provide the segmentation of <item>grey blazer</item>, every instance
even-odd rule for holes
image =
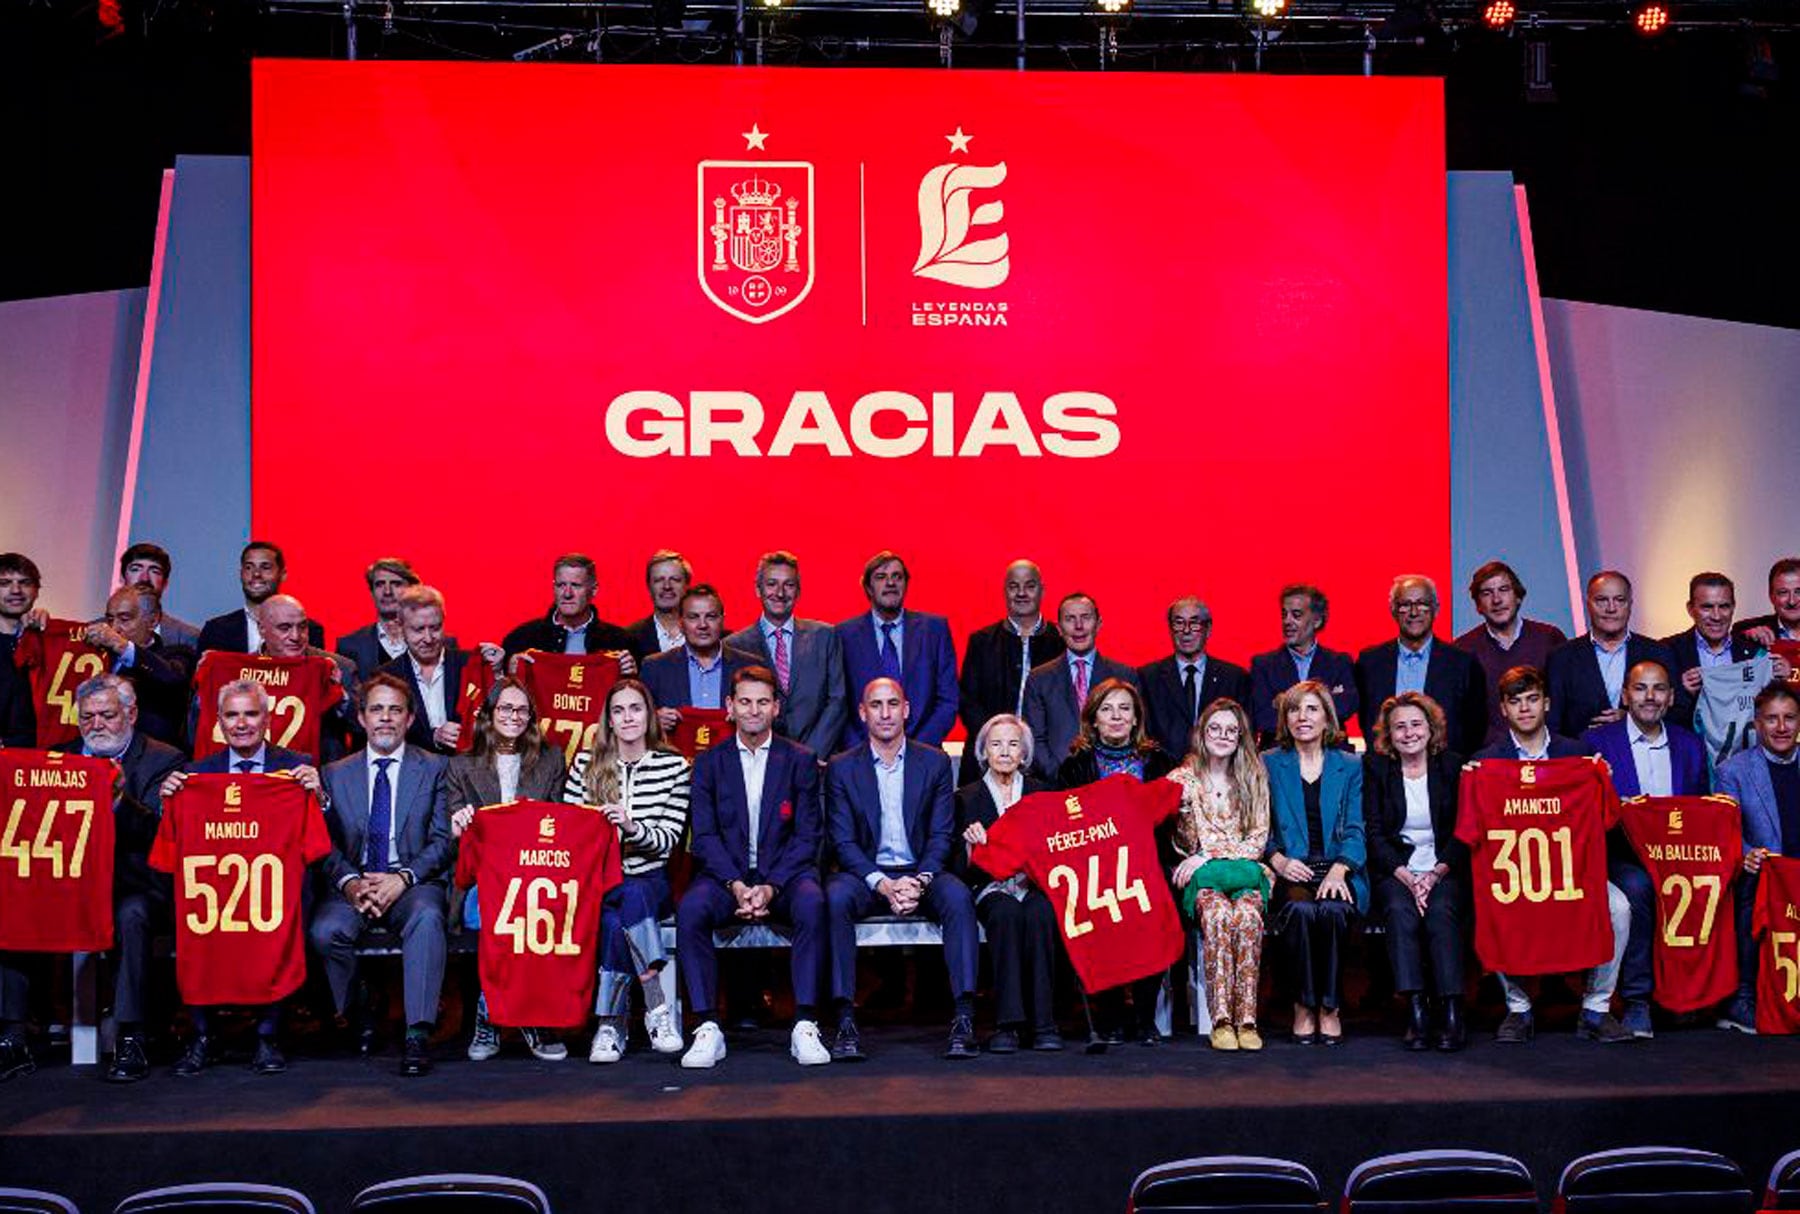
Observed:
[[[417,882],[448,882],[456,851],[449,832],[446,787],[446,759],[408,745],[404,749],[394,798],[398,867],[411,870]],[[321,865],[324,875],[334,889],[346,878],[362,874],[370,804],[365,750],[359,750],[325,767],[321,777],[329,800],[325,818],[334,849]]]
[[[486,759],[468,755],[457,755],[449,759],[446,780],[448,810],[452,814],[466,806],[481,807],[497,804],[502,800],[497,771]],[[519,800],[562,801],[565,778],[565,767],[561,750],[546,743],[533,764],[522,767],[516,793]]]
[[[776,729],[781,734],[803,744],[823,761],[837,751],[849,714],[843,668],[841,640],[835,628],[821,621],[794,618],[793,652],[790,656],[790,690],[782,699]],[[773,657],[766,646],[759,622],[726,638],[726,645],[754,655],[773,670]]]
[[[1076,704],[1067,655],[1060,655],[1035,667],[1027,678],[1024,698],[1026,723],[1031,729],[1035,746],[1032,770],[1047,780],[1055,780],[1060,765],[1067,756],[1080,729],[1080,706]],[[1104,656],[1096,650],[1093,655],[1089,678],[1090,691],[1107,678],[1120,678],[1134,686],[1140,685],[1135,668]]]

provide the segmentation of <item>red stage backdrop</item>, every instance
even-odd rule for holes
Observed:
[[[784,546],[803,557],[802,614],[837,620],[864,608],[857,577],[867,555],[892,546],[910,561],[913,607],[948,613],[958,639],[1001,614],[1000,570],[1025,554],[1043,564],[1049,599],[1080,586],[1103,606],[1102,650],[1135,662],[1164,653],[1166,600],[1196,590],[1215,608],[1214,651],[1239,660],[1278,643],[1274,592],[1287,579],[1317,580],[1334,600],[1326,643],[1349,649],[1392,635],[1384,594],[1393,573],[1449,571],[1446,235],[1441,84],[1435,80],[1171,75],[261,62],[254,73],[254,530],[287,546],[294,588],[335,635],[370,617],[360,571],[373,556],[403,554],[448,595],[450,628],[469,644],[548,607],[551,557],[580,548],[601,562],[601,612],[621,622],[645,614],[642,561],[656,547],[678,547],[725,593],[730,627],[752,622],[754,557]]]

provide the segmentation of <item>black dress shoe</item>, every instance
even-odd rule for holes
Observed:
[[[1440,1035],[1437,1042],[1437,1048],[1444,1052],[1453,1052],[1461,1050],[1466,1043],[1466,1027],[1463,1017],[1461,996],[1450,995],[1443,999],[1443,1021]]]
[[[193,1077],[203,1072],[211,1059],[211,1043],[209,1037],[203,1034],[194,1036],[181,1057],[173,1067],[173,1073],[180,1077]]]
[[[1034,1032],[1031,1048],[1035,1051],[1046,1052],[1061,1052],[1066,1048],[1064,1039],[1056,1028],[1039,1029]]]
[[[1145,1047],[1155,1047],[1161,1045],[1163,1040],[1161,1035],[1153,1025],[1140,1029],[1139,1038],[1139,1044]]]
[[[985,1049],[991,1054],[1010,1054],[1018,1052],[1020,1045],[1020,1037],[1017,1031],[1007,1028],[1000,1028],[989,1039]]]
[[[978,1057],[980,1052],[976,1039],[971,1017],[959,1015],[953,1018],[944,1057],[948,1059],[960,1060]]]
[[[253,1073],[264,1075],[278,1074],[286,1071],[288,1063],[285,1057],[276,1044],[273,1038],[259,1036],[251,1066]]]
[[[857,1025],[852,1017],[844,1016],[839,1021],[835,1037],[830,1048],[833,1062],[856,1062],[865,1061],[867,1057],[860,1044],[860,1037]]]
[[[428,1040],[422,1036],[417,1036],[409,1033],[405,1040],[399,1071],[402,1076],[411,1077],[422,1076],[429,1073],[432,1068],[432,1063],[428,1049]]]
[[[35,1071],[36,1066],[27,1044],[22,1038],[8,1037],[0,1040],[0,1082],[16,1077],[28,1075]]]
[[[1421,993],[1414,993],[1409,996],[1409,1021],[1404,1038],[1405,1047],[1410,1051],[1424,1051],[1430,1048],[1430,1035],[1428,1005],[1425,996]]]
[[[119,1037],[113,1059],[104,1075],[105,1081],[119,1083],[135,1082],[146,1077],[150,1071],[141,1036],[133,1034]]]

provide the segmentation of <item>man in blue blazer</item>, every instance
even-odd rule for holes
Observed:
[[[700,1023],[681,1064],[688,1069],[709,1068],[725,1057],[725,1041],[717,1020],[718,965],[713,942],[714,929],[736,923],[773,922],[791,930],[790,971],[797,1005],[789,1052],[802,1066],[829,1063],[831,1055],[822,1042],[816,1019],[827,941],[826,901],[818,876],[818,855],[824,831],[817,759],[806,747],[774,733],[779,701],[774,671],[751,665],[733,674],[730,697],[734,727],[733,742],[704,751],[695,759],[690,798],[691,847],[696,869],[677,910],[678,960],[692,1010]]]
[[[1760,868],[1765,855],[1800,856],[1800,729],[1800,692],[1786,682],[1771,682],[1755,699],[1757,746],[1730,757],[1716,771],[1717,792],[1736,798],[1743,813],[1744,874],[1738,882],[1736,907],[1740,972],[1738,992],[1718,1026],[1754,1034],[1758,955],[1751,928]]]
[[[1097,638],[1102,623],[1097,603],[1086,593],[1075,592],[1065,596],[1058,606],[1058,628],[1065,644],[1064,653],[1034,668],[1026,680],[1024,717],[1034,739],[1033,769],[1044,778],[1053,780],[1080,730],[1082,709],[1093,688],[1108,678],[1118,678],[1137,686],[1139,676],[1133,667],[1097,653]]]
[[[338,1014],[346,1013],[357,962],[355,950],[368,928],[386,928],[401,939],[406,1030],[400,1074],[422,1076],[432,1067],[426,1045],[436,1018],[446,958],[446,888],[455,853],[449,827],[444,759],[404,743],[414,715],[408,685],[391,675],[378,673],[362,686],[360,719],[368,746],[325,768],[326,821],[334,848],[319,866],[327,887],[321,891],[308,932],[313,949],[322,957]]]
[[[726,647],[754,656],[782,680],[779,689],[780,711],[775,723],[776,733],[801,743],[823,762],[837,751],[847,721],[848,707],[841,640],[835,629],[820,621],[797,618],[795,612],[800,591],[799,557],[785,550],[763,554],[758,563],[755,588],[763,610],[756,624],[726,637]]]
[[[955,723],[959,702],[955,649],[946,618],[903,608],[910,577],[904,561],[897,553],[885,550],[870,558],[863,571],[862,586],[872,610],[836,625],[843,649],[847,703],[860,704],[866,686],[876,678],[892,678],[902,685],[914,712],[906,727],[907,737],[938,747]],[[849,718],[846,743],[859,743],[866,737],[859,713]]]
[[[1626,671],[1646,659],[1660,662],[1666,670],[1674,670],[1674,660],[1662,643],[1630,630],[1633,591],[1629,579],[1619,571],[1607,570],[1594,574],[1587,583],[1586,597],[1589,631],[1555,650],[1547,660],[1545,672],[1548,692],[1552,705],[1551,730],[1572,738],[1593,727],[1623,719],[1621,699]]]
[[[1208,705],[1222,697],[1232,699],[1248,710],[1251,699],[1250,680],[1245,669],[1206,652],[1213,620],[1210,608],[1196,596],[1185,596],[1170,603],[1166,615],[1173,653],[1137,669],[1138,683],[1146,701],[1149,734],[1171,755],[1179,758],[1188,752],[1191,728]]]
[[[731,649],[724,644],[724,606],[719,592],[708,584],[698,584],[683,593],[678,610],[685,644],[645,659],[640,676],[655,700],[660,724],[666,733],[679,725],[681,707],[724,709],[732,676],[739,670],[757,663],[753,655]]]
[[[1276,734],[1276,697],[1298,682],[1309,679],[1319,681],[1330,690],[1339,722],[1347,722],[1358,713],[1360,704],[1351,657],[1318,644],[1317,637],[1328,621],[1328,597],[1316,586],[1298,583],[1284,586],[1279,593],[1283,646],[1252,658],[1250,669],[1252,704],[1246,705],[1258,734],[1265,744],[1271,744]]]
[[[856,985],[856,922],[873,914],[923,915],[940,923],[955,1010],[945,1057],[961,1059],[977,1056],[972,1018],[978,956],[978,925],[969,889],[948,870],[954,830],[954,784],[949,756],[937,748],[906,738],[909,704],[898,681],[884,677],[869,682],[859,700],[859,715],[867,738],[832,759],[826,771],[828,829],[840,871],[831,877],[826,890],[831,942],[832,993],[839,1017],[831,1053],[840,1062],[865,1059],[854,1017]]]
[[[1438,704],[1447,719],[1450,749],[1464,756],[1481,747],[1488,731],[1486,678],[1474,657],[1450,643],[1434,637],[1433,629],[1440,605],[1435,582],[1421,574],[1396,577],[1389,591],[1390,611],[1397,628],[1397,638],[1361,651],[1354,668],[1360,706],[1359,717],[1364,738],[1373,738],[1376,717],[1384,700],[1402,690],[1420,691]]]

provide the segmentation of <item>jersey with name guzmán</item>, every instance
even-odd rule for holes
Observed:
[[[194,676],[198,706],[193,757],[200,760],[225,749],[227,744],[218,720],[218,692],[229,683],[244,680],[260,682],[270,698],[266,736],[270,742],[318,760],[321,756],[322,718],[344,698],[343,686],[332,678],[337,668],[331,658],[318,654],[280,658],[215,650],[204,654]]]

